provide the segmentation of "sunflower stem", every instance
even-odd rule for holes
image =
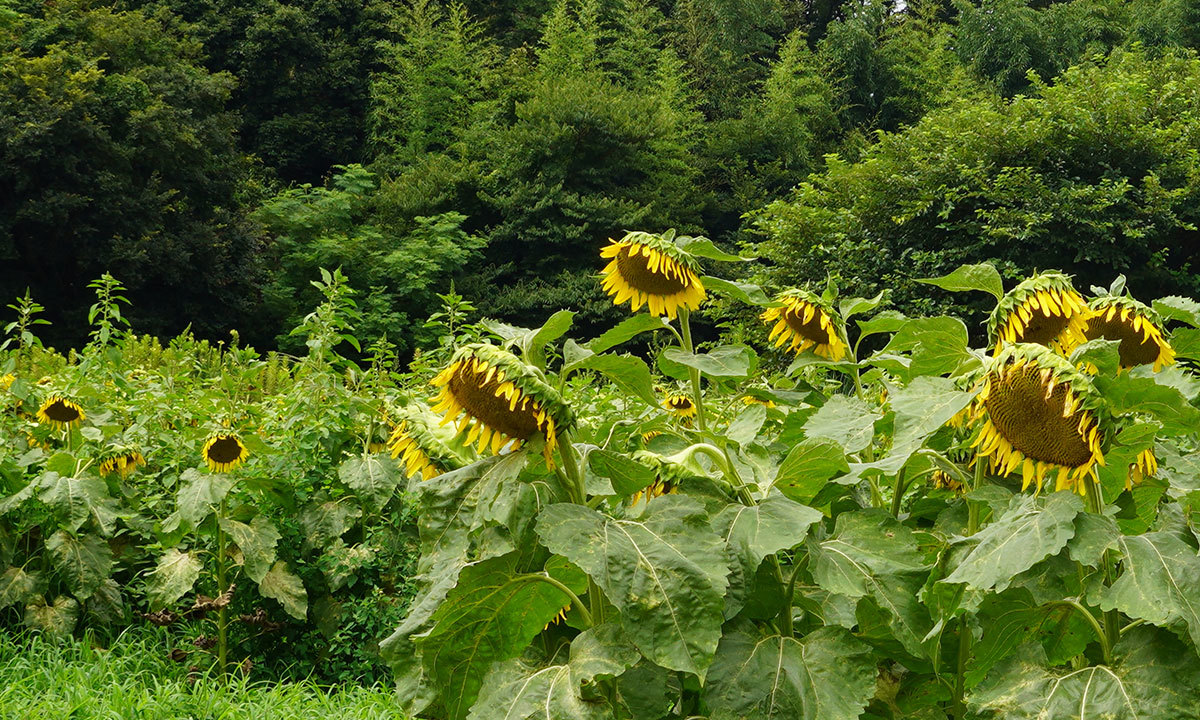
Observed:
[[[1053,605],[1068,607],[1077,611],[1091,626],[1101,644],[1103,658],[1106,665],[1112,665],[1112,642],[1106,630],[1091,611],[1090,611],[1077,600],[1070,599],[1052,602]]]
[[[691,382],[694,402],[697,415],[697,424],[701,432],[706,432],[706,423],[701,391],[701,378],[699,369],[690,367],[688,371]],[[682,335],[683,350],[689,354],[694,354],[694,344],[692,338],[690,324],[690,311],[685,307],[679,307],[679,313],[680,327]]]
[[[966,715],[965,694],[965,675],[967,662],[969,658],[973,639],[966,613],[959,618],[959,643],[953,705],[953,717],[957,720],[962,720]],[[968,512],[968,523],[965,534],[970,537],[978,532],[980,521],[980,511],[977,503],[967,498]],[[973,480],[970,490],[974,491],[982,487],[984,476],[984,464],[976,457]]]
[[[590,627],[594,625],[592,615],[585,603],[568,587],[560,581],[545,573],[533,573],[521,576],[521,580],[543,582],[553,586],[568,596],[573,605],[578,609],[585,623]]]
[[[894,517],[898,518],[901,507],[902,498],[908,486],[904,476],[904,470],[903,468],[897,473],[896,480],[896,484],[894,494],[891,505],[891,513]]]
[[[226,567],[226,538],[221,522],[226,513],[226,501],[223,496],[219,505],[217,520],[217,572],[218,598],[228,590]],[[223,680],[226,676],[228,649],[228,612],[227,607],[223,605],[218,609],[218,674]]]
[[[1115,647],[1120,637],[1120,620],[1118,611],[1114,608],[1103,613],[1103,623],[1104,631],[1107,641],[1104,645],[1108,650],[1105,655],[1105,663],[1111,666],[1111,648]],[[1098,515],[1104,515],[1104,502],[1100,485],[1094,473],[1089,477],[1086,492],[1086,497],[1090,511]],[[1111,586],[1115,578],[1115,566],[1111,550],[1104,550],[1103,558],[1104,586]]]
[[[571,496],[572,502],[587,507],[587,498],[583,475],[574,454],[573,444],[570,434],[566,432],[560,432],[557,437],[560,458],[567,477],[570,481],[567,486],[568,492]],[[588,594],[589,616],[599,622],[604,622],[604,611],[603,600],[600,590],[593,579],[589,576]]]

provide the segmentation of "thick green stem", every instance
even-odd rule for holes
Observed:
[[[894,494],[891,505],[891,513],[894,517],[898,517],[901,507],[901,502],[908,485],[905,480],[905,474],[903,468],[897,473]]]
[[[558,433],[557,440],[560,456],[565,473],[569,481],[567,488],[573,502],[580,505],[587,506],[587,498],[583,474],[575,457],[575,453],[571,438],[567,432]],[[588,618],[594,618],[596,622],[604,622],[604,614],[603,597],[595,581],[589,577],[588,596]]]
[[[1106,665],[1112,665],[1112,641],[1105,629],[1092,613],[1077,600],[1067,600],[1057,601],[1051,604],[1071,608],[1077,611],[1091,626],[1101,644],[1103,658]]]
[[[692,387],[693,399],[696,409],[697,425],[702,432],[706,430],[706,421],[702,399],[700,370],[689,367],[688,371]],[[679,316],[684,351],[691,355],[695,352],[690,327],[690,311],[685,307],[680,307]]]
[[[560,581],[545,573],[532,573],[527,575],[521,576],[522,580],[533,582],[534,581],[547,583],[555,587],[568,596],[572,603],[579,611],[584,621],[590,627],[594,625],[592,615],[588,608],[578,596],[568,587]]]
[[[1120,619],[1118,610],[1114,609],[1103,613],[1103,625],[1109,651],[1105,655],[1105,663],[1111,665],[1111,648],[1115,647],[1120,637]],[[1100,485],[1094,474],[1088,481],[1087,498],[1089,510],[1098,515],[1103,515],[1104,509],[1104,502]],[[1110,550],[1105,550],[1103,557],[1104,585],[1111,586],[1115,579],[1115,563]]]
[[[226,537],[220,522],[226,515],[226,503],[223,497],[219,506],[217,521],[217,573],[218,597],[224,594],[228,589],[226,561]],[[220,677],[224,678],[226,673],[228,654],[228,608],[223,605],[218,612],[218,672]]]
[[[957,720],[962,720],[966,715],[965,694],[965,675],[967,662],[971,653],[972,637],[968,619],[965,613],[959,619],[959,645],[954,693],[953,717]],[[966,536],[972,536],[979,531],[980,515],[978,503],[967,499],[968,509],[968,525],[966,529]],[[984,464],[978,457],[975,462],[975,469],[971,491],[977,490],[982,485],[984,476]]]

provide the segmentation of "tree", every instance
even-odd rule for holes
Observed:
[[[200,332],[213,333],[245,320],[255,301],[258,240],[240,205],[250,191],[248,166],[235,144],[236,117],[225,108],[234,82],[228,74],[210,73],[199,65],[200,48],[168,14],[92,8],[88,3],[71,0],[46,6],[44,15],[23,15],[0,25],[0,255],[6,259],[0,272],[0,296],[13,297],[29,286],[55,323],[46,336],[56,342],[78,342],[85,310],[92,297],[86,283],[108,270],[126,284],[134,301],[132,320],[140,332],[175,332],[190,320]]]

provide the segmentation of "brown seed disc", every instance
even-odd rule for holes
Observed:
[[[1046,400],[1046,386],[1042,381],[1037,366],[1024,366],[1018,370],[1006,373],[1000,378],[993,377],[985,405],[992,423],[1004,438],[1016,449],[1030,459],[1071,467],[1080,467],[1092,460],[1092,452],[1078,430],[1079,414],[1066,418],[1061,415],[1065,405],[1067,389],[1065,384],[1056,385],[1051,397]]]
[[[485,376],[474,371],[474,366],[463,363],[453,374],[447,384],[450,392],[467,413],[481,422],[487,427],[501,432],[511,438],[526,440],[538,432],[537,420],[531,411],[532,403],[522,412],[519,401],[515,410],[509,410],[510,400],[503,397],[496,397],[496,390],[501,384],[494,376],[488,381],[484,381]]]
[[[1049,345],[1067,326],[1070,320],[1058,315],[1049,315],[1041,310],[1031,310],[1033,315],[1030,321],[1020,333],[1015,341],[1045,345]]]
[[[227,436],[216,439],[207,450],[207,458],[215,463],[221,464],[225,464],[233,462],[241,456],[242,446],[236,438]]]
[[[1103,317],[1096,317],[1089,321],[1086,337],[1090,340],[1101,338],[1121,341],[1118,349],[1121,364],[1126,367],[1155,363],[1159,353],[1158,344],[1152,339],[1147,339],[1130,324],[1131,320],[1122,320],[1118,314],[1108,321]]]
[[[46,417],[53,421],[63,423],[72,423],[80,419],[81,415],[79,410],[61,399],[57,399],[52,402],[43,410]]]
[[[652,272],[648,266],[649,258],[639,252],[635,256],[632,252],[641,249],[636,246],[622,248],[616,256],[619,274],[630,287],[648,294],[658,296],[671,296],[683,291],[689,286],[676,276],[668,276],[662,272],[664,262],[673,262],[668,259],[660,260],[658,271]]]
[[[821,313],[819,309],[815,310],[813,315],[807,323],[803,321],[805,312],[802,310],[798,312],[790,308],[784,308],[783,317],[791,329],[797,334],[817,344],[823,344],[828,342],[829,338],[828,332],[822,328],[820,323]]]

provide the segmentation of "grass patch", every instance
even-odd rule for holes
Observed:
[[[28,720],[126,720],[369,720],[400,717],[393,689],[381,685],[328,688],[309,682],[281,683],[252,682],[235,674],[224,683],[211,676],[202,675],[189,682],[186,669],[168,659],[166,646],[158,638],[126,634],[106,648],[86,639],[57,644],[36,636],[0,637],[0,717]]]

